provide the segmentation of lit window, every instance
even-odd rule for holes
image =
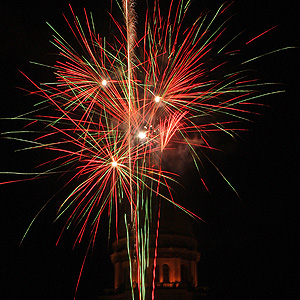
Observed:
[[[169,266],[166,264],[164,264],[163,267],[163,281],[164,283],[168,283],[170,282],[169,279]]]
[[[187,268],[186,266],[182,264],[181,267],[181,281],[182,283],[186,283],[187,281]]]
[[[159,270],[159,266],[157,265],[156,264],[155,273],[155,282],[159,282],[160,281],[159,278],[159,274],[160,274]]]

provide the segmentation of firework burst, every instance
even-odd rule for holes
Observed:
[[[42,98],[35,113],[16,117],[34,123],[38,122],[44,125],[44,131],[34,140],[22,140],[32,149],[42,148],[56,152],[56,158],[40,166],[44,170],[34,175],[65,174],[67,179],[66,186],[72,186],[71,192],[61,203],[57,218],[67,215],[64,230],[72,226],[79,227],[79,233],[74,244],[80,242],[86,233],[90,238],[89,248],[93,245],[98,231],[101,216],[107,207],[110,220],[114,220],[118,239],[118,220],[122,220],[127,230],[128,248],[132,289],[137,283],[139,299],[146,299],[146,273],[151,269],[149,247],[152,208],[157,199],[166,199],[193,216],[198,217],[173,201],[170,183],[179,181],[178,175],[162,168],[162,161],[167,159],[170,151],[176,152],[181,145],[186,146],[197,170],[202,163],[201,154],[203,149],[215,149],[208,139],[211,132],[221,132],[233,136],[244,128],[237,124],[246,121],[253,112],[252,106],[259,98],[279,91],[262,93],[258,91],[265,84],[261,83],[246,70],[242,69],[251,59],[241,61],[235,71],[231,71],[230,60],[238,52],[230,50],[230,45],[239,35],[224,44],[223,36],[227,31],[226,11],[229,5],[224,3],[214,14],[203,14],[187,27],[185,23],[190,1],[180,1],[177,6],[171,1],[170,9],[166,17],[160,12],[159,2],[155,1],[153,9],[147,10],[143,33],[137,31],[134,1],[123,0],[122,4],[125,22],[112,21],[119,32],[111,42],[96,33],[92,15],[85,14],[84,24],[80,22],[71,8],[72,20],[65,18],[79,46],[77,50],[51,26],[53,33],[52,43],[59,52],[59,57],[53,67],[56,80],[50,83],[38,84],[25,75],[32,83],[35,89],[32,93]],[[118,217],[120,211],[125,212],[124,216]]]

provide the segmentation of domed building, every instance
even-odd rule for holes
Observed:
[[[147,274],[149,290],[149,299],[151,299],[151,294],[153,282],[153,273],[154,261],[156,265],[155,272],[155,299],[158,300],[170,299],[175,300],[184,299],[186,300],[193,299],[195,290],[198,285],[198,277],[197,264],[200,258],[200,254],[198,250],[197,240],[194,235],[191,222],[191,218],[185,213],[171,204],[167,203],[162,203],[161,210],[161,214],[158,238],[156,259],[154,259],[155,247],[156,240],[155,233],[156,231],[154,227],[150,243],[153,247],[150,247],[150,261],[149,274]],[[102,300],[115,299],[132,299],[129,277],[129,263],[127,249],[127,242],[124,233],[121,232],[119,239],[112,244],[112,249],[111,260],[114,266],[114,290],[113,294],[102,296],[98,298]],[[132,282],[136,283],[134,277]],[[153,224],[156,226],[156,219]]]

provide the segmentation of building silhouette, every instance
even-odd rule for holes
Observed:
[[[161,214],[159,230],[154,285],[155,283],[155,300],[161,300],[170,299],[174,300],[181,299],[188,300],[197,299],[202,295],[206,292],[198,289],[198,273],[197,264],[200,258],[200,253],[198,250],[198,243],[193,230],[191,221],[191,217],[179,209],[168,203],[163,203],[161,207]],[[132,295],[129,272],[129,263],[127,249],[126,233],[121,231],[118,241],[113,241],[112,248],[111,261],[114,267],[114,290],[107,290],[105,295],[99,296],[99,300],[103,300],[132,299]],[[151,295],[153,282],[153,271],[155,247],[155,229],[151,237],[149,274],[147,274],[148,281],[148,292],[147,299],[151,299]],[[134,269],[135,262],[131,262]],[[133,278],[134,286],[136,280]],[[156,225],[156,220],[152,223]]]

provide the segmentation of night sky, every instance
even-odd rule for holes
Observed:
[[[259,110],[261,116],[254,118],[256,122],[246,125],[252,130],[242,134],[240,139],[224,145],[224,152],[214,157],[217,165],[239,193],[240,200],[212,167],[207,167],[206,178],[210,194],[201,186],[193,171],[185,173],[186,190],[178,192],[177,199],[184,195],[188,200],[187,207],[205,219],[207,224],[194,224],[197,229],[202,256],[199,265],[199,275],[200,285],[208,285],[210,289],[210,299],[298,299],[296,289],[300,281],[299,271],[296,266],[299,261],[299,252],[296,247],[299,236],[298,226],[299,174],[298,160],[299,146],[299,48],[267,56],[251,65],[265,81],[279,82],[285,93],[262,99],[265,106]],[[2,299],[13,300],[21,299],[66,300],[73,298],[77,280],[86,247],[86,241],[73,250],[74,234],[65,235],[61,242],[55,246],[63,221],[53,224],[58,202],[51,203],[39,216],[21,247],[19,243],[27,227],[38,211],[57,190],[59,185],[55,177],[0,186],[2,249],[5,253],[1,257],[1,272],[4,277],[1,282]],[[32,65],[29,61],[49,63],[56,58],[50,55],[56,51],[50,43],[51,31],[45,22],[50,22],[64,37],[70,34],[62,15],[64,13],[71,17],[67,1],[3,1],[1,7],[1,84],[0,95],[1,103],[0,116],[5,118],[14,116],[31,110],[35,100],[16,87],[30,88],[29,84],[19,71],[23,71],[37,81],[44,81],[51,77],[49,70]],[[258,41],[249,56],[288,46],[299,47],[299,26],[300,1],[287,1],[251,0],[235,2],[230,11],[233,16],[233,32],[237,33],[245,29],[248,37],[254,36],[274,26],[279,26]],[[109,260],[107,246],[108,225],[104,217],[101,231],[93,252],[88,257],[76,299],[95,299],[102,289],[113,287],[112,265]],[[1,171],[19,171],[30,170],[44,158],[45,153],[14,152],[22,144],[0,138],[1,158]],[[109,23],[105,16],[110,6],[102,3],[111,1],[70,1],[75,11],[82,17],[83,8],[93,12],[98,32],[107,33]],[[203,10],[217,9],[223,1],[195,0],[196,5],[190,16],[195,17]],[[17,122],[0,120],[0,132],[20,129],[24,124]],[[143,1],[137,0],[137,12],[144,11]],[[0,181],[13,180],[17,177],[1,175]]]

